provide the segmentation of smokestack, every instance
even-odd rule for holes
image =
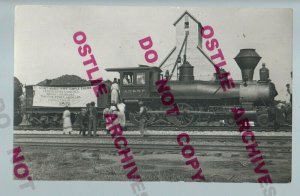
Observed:
[[[255,49],[241,49],[239,53],[234,59],[240,68],[241,69],[243,81],[253,81],[253,78],[254,70],[256,67],[261,58],[256,52]]]

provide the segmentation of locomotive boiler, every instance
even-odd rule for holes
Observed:
[[[243,81],[236,80],[233,82],[237,85],[233,88],[227,91],[223,91],[217,78],[217,76],[214,81],[208,81],[194,80],[193,71],[193,67],[190,63],[186,61],[181,65],[180,70],[180,75],[178,81],[169,81],[173,93],[177,99],[185,98],[184,99],[218,100],[222,100],[229,103],[233,103],[237,104],[242,103],[252,103],[257,106],[262,105],[268,106],[273,104],[274,97],[277,95],[277,92],[274,85],[270,80],[268,76],[268,72],[267,68],[261,69],[262,74],[260,76],[260,81],[253,81],[253,76],[254,70],[261,57],[256,53],[254,49],[242,49],[235,59],[241,69]]]
[[[254,49],[242,49],[239,54],[234,58],[241,70],[243,81],[234,80],[235,87],[225,91],[221,88],[219,79],[216,76],[214,81],[208,81],[194,80],[193,71],[193,67],[187,60],[180,66],[179,79],[178,81],[168,81],[174,95],[179,102],[186,100],[185,106],[189,105],[189,113],[193,114],[197,114],[211,118],[210,115],[218,115],[212,112],[218,112],[219,117],[225,119],[227,124],[232,124],[230,112],[229,108],[236,106],[246,108],[249,118],[254,121],[260,126],[268,126],[270,119],[269,113],[272,113],[268,109],[274,105],[274,98],[278,95],[275,86],[269,78],[269,72],[265,67],[260,70],[260,80],[254,82],[253,77],[254,71],[261,57],[256,53]],[[198,108],[197,112],[191,108]],[[190,116],[190,123],[194,119]]]

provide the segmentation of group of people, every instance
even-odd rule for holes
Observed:
[[[97,136],[97,110],[95,106],[95,102],[91,102],[91,103],[86,104],[86,108],[82,108],[80,112],[77,116],[77,121],[79,125],[80,129],[79,135],[80,134],[82,134],[84,136],[86,135],[86,131],[88,131],[88,136]],[[63,134],[72,134],[73,130],[72,131],[71,114],[67,106],[63,114]]]
[[[115,124],[119,124],[122,126],[123,130],[126,130],[125,124],[126,122],[125,109],[126,105],[123,103],[119,103],[117,104],[113,104],[109,107],[104,109],[103,113],[103,117],[105,120],[105,115],[108,114],[115,114],[117,115],[117,119],[112,123]],[[147,120],[146,113],[146,108],[141,100],[138,103],[140,108],[139,113],[139,124],[141,135],[144,136],[145,125]],[[106,130],[108,131],[109,126],[106,126]]]
[[[82,108],[80,113],[77,115],[77,119],[76,120],[79,125],[80,130],[78,134],[85,136],[98,136],[97,133],[98,118],[99,118],[97,110],[94,101],[90,103],[86,104],[86,108]],[[126,130],[126,120],[125,109],[126,105],[123,103],[119,103],[117,104],[113,104],[109,107],[105,108],[103,111],[103,119],[105,119],[105,115],[108,114],[115,114],[117,115],[117,119],[112,123],[115,124],[120,124],[123,128],[123,130]],[[72,128],[71,118],[71,114],[68,108],[67,106],[63,114],[63,134],[71,134],[74,132]],[[146,107],[144,106],[142,101],[139,101],[139,104],[140,108],[139,112],[140,120],[139,118],[141,135],[144,136],[145,124],[146,120]],[[108,126],[106,126],[107,135],[108,133]]]
[[[86,108],[82,108],[79,114],[77,114],[77,118],[76,120],[79,125],[80,130],[78,134],[85,136],[97,136],[98,114],[97,110],[95,106],[95,102],[91,102],[91,103],[86,104]],[[103,117],[105,120],[105,114],[111,113],[112,114],[116,114],[118,117],[114,123],[120,123],[120,124],[124,129],[126,120],[125,115],[125,105],[124,103],[120,103],[118,104],[112,104],[109,108],[105,108],[103,112]],[[66,107],[64,112],[63,115],[63,134],[71,134],[74,132],[72,128],[71,118],[71,114],[68,107]]]
[[[97,108],[95,106],[95,101],[90,103],[86,104],[86,108],[82,108],[80,112],[77,116],[77,123],[79,124],[80,130],[79,134],[91,136],[97,136],[97,132],[98,116]],[[125,107],[126,107],[124,103],[120,102],[120,91],[118,82],[115,77],[111,87],[111,105],[103,110],[103,119],[105,119],[105,115],[110,113],[111,114],[115,114],[119,117],[115,120],[114,124],[120,124],[125,131],[126,116],[125,115]],[[63,114],[63,134],[73,134],[71,119],[71,114],[67,106]],[[144,106],[142,101],[139,101],[139,105],[140,109],[139,113],[140,119],[140,123],[141,135],[144,136],[144,130],[146,119],[146,107]],[[107,132],[108,134],[108,127],[106,127]]]
[[[105,114],[109,114],[108,113],[112,114],[116,114],[118,117],[114,123],[116,124],[120,123],[124,130],[125,128],[125,124],[126,120],[125,113],[125,104],[120,102],[120,93],[119,84],[116,78],[114,78],[114,80],[111,86],[111,106],[103,110],[103,118],[105,118]],[[140,119],[139,118],[140,125],[141,135],[144,136],[144,130],[146,119],[146,108],[141,100],[139,103],[138,102],[140,109],[139,113]],[[123,84],[128,84],[132,82],[132,78],[128,75],[124,75],[123,82]],[[108,127],[105,128],[108,129]]]
[[[125,113],[125,109],[126,105],[123,103],[119,103],[117,104],[113,104],[109,107],[105,108],[103,111],[103,119],[105,119],[105,115],[110,114],[115,114],[117,115],[117,119],[114,120],[113,124],[119,124],[121,125],[123,129],[125,129],[126,119]],[[108,125],[106,125],[106,129],[108,132]]]

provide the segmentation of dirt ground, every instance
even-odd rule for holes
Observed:
[[[30,172],[34,180],[77,180],[100,181],[122,181],[127,180],[126,176],[127,172],[123,170],[117,150],[108,152],[101,152],[97,149],[67,148],[59,148],[33,147],[27,146],[22,148],[22,152],[25,157],[25,161],[29,168]],[[207,182],[256,182],[261,175],[257,174],[253,171],[255,167],[250,161],[246,154],[241,154],[210,152],[201,152],[196,155],[201,163],[202,170]],[[138,168],[138,172],[142,177],[142,181],[192,181],[191,177],[196,171],[189,166],[185,165],[185,160],[180,153],[176,154],[172,154],[163,152],[152,152],[140,151],[134,153],[134,158]],[[276,159],[267,159],[271,156],[265,158],[266,165],[264,167],[269,170],[272,177],[273,182],[279,182],[283,183],[290,182],[291,178],[291,155],[285,158],[286,154],[276,155]]]

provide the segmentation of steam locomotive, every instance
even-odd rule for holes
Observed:
[[[217,77],[211,81],[194,80],[193,67],[186,59],[179,68],[179,80],[169,80],[168,85],[170,86],[180,110],[180,115],[176,116],[165,116],[166,107],[160,103],[160,96],[157,91],[155,83],[164,77],[161,68],[144,65],[140,65],[136,67],[110,68],[105,70],[115,72],[119,72],[120,76],[119,83],[121,100],[126,104],[126,115],[130,122],[137,124],[139,120],[139,107],[138,102],[142,100],[147,110],[147,125],[174,125],[179,127],[192,126],[203,126],[207,125],[211,122],[222,121],[225,126],[233,126],[235,123],[232,117],[231,107],[243,107],[246,111],[246,116],[258,126],[263,127],[281,123],[277,119],[280,114],[274,103],[274,99],[277,94],[275,86],[269,78],[269,71],[266,67],[260,68],[260,78],[257,82],[253,80],[253,73],[261,57],[256,53],[254,49],[241,49],[235,59],[242,72],[242,81],[235,80],[235,88],[225,92],[221,88],[220,83]],[[39,107],[33,106],[33,86],[26,86],[26,96],[25,100],[26,104],[24,111],[27,120],[26,123],[32,126],[61,126],[61,115],[64,108],[52,107]],[[110,106],[110,90],[107,94],[102,95],[97,98],[97,107],[100,115],[105,107]],[[80,78],[81,83],[73,82],[69,84],[63,83],[53,85],[49,80],[45,83],[38,85],[51,86],[87,86],[91,83]],[[76,121],[76,113],[80,111],[80,107],[71,107],[72,117],[73,121]],[[106,80],[107,89],[110,89],[111,82]],[[18,85],[15,88],[15,96],[21,94],[16,89]],[[15,111],[15,116],[20,116],[19,112]],[[90,96],[95,96],[92,92]]]
[[[134,68],[115,68],[105,69],[108,71],[120,72],[120,78],[129,78],[131,83],[121,81],[120,84],[122,97],[127,106],[127,110],[131,121],[137,123],[139,117],[138,112],[138,101],[142,100],[147,109],[147,124],[154,124],[164,121],[174,125],[182,127],[192,125],[197,125],[214,121],[223,120],[226,125],[233,127],[234,123],[231,112],[231,107],[242,107],[247,111],[246,116],[257,125],[263,127],[269,126],[276,119],[276,109],[274,106],[274,99],[278,93],[274,85],[269,78],[269,70],[264,67],[260,69],[260,80],[254,82],[253,77],[254,70],[261,58],[253,49],[242,49],[235,59],[242,72],[242,81],[235,81],[236,87],[225,92],[221,88],[217,77],[212,81],[208,81],[194,80],[193,67],[186,59],[179,68],[179,80],[169,80],[168,83],[179,107],[181,115],[177,116],[165,116],[166,107],[160,103],[160,97],[155,86],[155,82],[163,78],[160,68],[141,65]],[[138,81],[144,81],[143,83]]]

